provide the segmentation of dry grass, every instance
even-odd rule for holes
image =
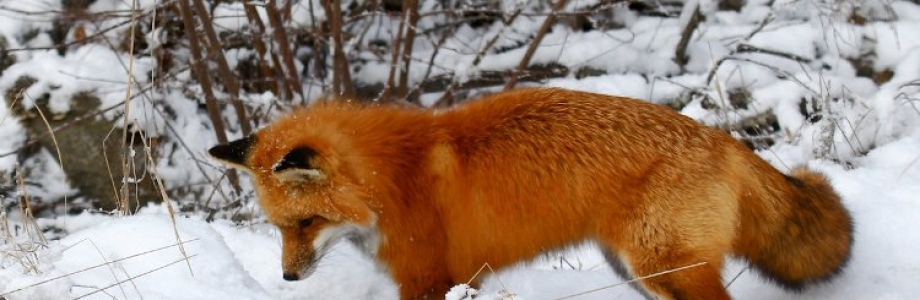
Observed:
[[[560,297],[549,299],[552,300],[562,300],[571,299],[590,294],[639,282],[644,280],[679,272],[705,265],[707,262],[700,262],[694,264],[662,271],[655,273],[608,285],[599,287]],[[479,269],[467,282],[465,286],[469,286],[474,281],[481,276],[483,272],[487,270],[494,277],[501,287],[500,293],[503,299],[512,299],[516,294],[510,291],[497,276],[497,272],[488,263],[484,263]],[[475,295],[471,294],[467,294],[468,299],[475,299]]]
[[[47,245],[47,241],[35,219],[32,210],[28,191],[25,186],[24,172],[21,168],[16,172],[17,178],[17,184],[20,194],[18,198],[19,221],[12,221],[6,210],[0,211],[0,235],[3,239],[0,248],[0,265],[4,264],[9,260],[16,261],[25,274],[36,274],[40,273],[38,250]],[[17,97],[11,101],[11,109],[21,98],[24,92],[20,90]],[[0,119],[0,126],[5,122],[7,115]],[[5,203],[0,202],[0,207],[8,207]],[[47,120],[42,116],[47,125]]]
[[[47,246],[47,241],[43,234],[32,213],[28,192],[25,188],[24,183],[23,173],[20,169],[18,173],[18,182],[21,194],[19,198],[19,216],[18,220],[12,220],[5,210],[0,211],[0,244],[0,265],[5,265],[7,262],[12,261],[19,265],[25,274],[40,274],[40,263],[38,251]]]
[[[698,267],[702,266],[706,264],[706,262],[701,262],[686,266],[663,271],[635,278],[630,280],[597,288],[566,296],[558,298],[552,300],[558,300],[571,299],[580,296],[585,295],[596,292],[626,285],[648,279],[657,277]]]
[[[181,246],[191,242],[197,241],[197,239],[193,239],[144,251],[117,259],[108,261],[108,260],[103,263],[94,265],[53,277],[38,281],[29,285],[11,289],[8,291],[0,295],[0,297],[5,296],[28,289],[33,288],[58,280],[66,278],[101,267],[111,267],[116,264],[135,258],[141,257],[161,251],[171,250],[172,248]],[[105,289],[125,282],[148,274],[154,271],[159,270],[179,262],[184,261],[196,255],[192,255],[167,264],[129,278],[127,280],[119,281],[112,285],[111,285],[101,289]],[[90,295],[88,294],[82,296],[84,297]],[[67,249],[62,250],[66,251]]]

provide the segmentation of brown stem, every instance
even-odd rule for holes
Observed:
[[[202,56],[202,50],[200,45],[195,22],[189,0],[180,0],[179,3],[181,14],[188,38],[192,57],[191,64],[199,80],[199,82],[205,95],[205,101],[206,107],[209,117],[212,122],[218,143],[224,144],[228,142],[228,138],[225,130],[225,126],[221,117],[220,106],[217,102],[213,92],[211,82],[207,68]],[[239,180],[235,171],[231,169],[228,174],[228,178],[235,191],[241,191]]]
[[[268,81],[269,90],[276,95],[280,95],[279,86],[285,86],[275,71],[266,60],[267,48],[263,40],[263,35],[265,31],[265,25],[260,18],[256,9],[250,2],[244,2],[243,6],[252,31],[253,46],[256,51],[258,62],[260,66],[260,70],[264,78],[269,78],[273,79]],[[277,68],[280,66],[276,65],[274,66]]]
[[[503,35],[504,31],[500,31],[487,42],[485,46],[480,49],[469,68],[472,69],[478,66],[488,50],[492,48]],[[453,95],[454,91],[460,83],[454,78],[449,85],[440,99],[438,99],[432,106],[449,106],[453,104]],[[508,19],[504,20],[505,28],[510,28],[510,26],[522,12],[522,7],[518,7]]]
[[[694,32],[698,26],[701,20],[701,14],[699,4],[697,4],[693,11],[691,16],[681,34],[681,38],[679,41],[675,51],[675,63],[676,61],[682,70],[689,60],[689,58],[685,53]]]
[[[528,66],[532,58],[544,37],[554,23],[556,18],[556,13],[560,12],[564,8],[567,3],[567,0],[558,0],[552,8],[552,13],[548,15],[539,29],[530,45],[526,51],[524,56],[504,86],[504,90],[511,90],[516,84],[520,75]]]
[[[324,0],[323,3],[329,23],[331,38],[333,42],[333,90],[335,95],[346,98],[351,98],[355,95],[351,79],[347,58],[344,52],[344,48],[342,36],[343,18],[341,10],[341,0]]]
[[[399,58],[399,54],[403,40],[406,25],[408,17],[408,6],[404,6],[396,36],[394,37],[394,41],[392,47],[392,54],[390,64],[390,68],[388,74],[387,81],[381,94],[378,98],[379,101],[390,101],[394,90],[396,86],[395,76]]]
[[[441,35],[438,41],[434,46],[434,49],[429,59],[427,68],[425,73],[420,82],[415,85],[412,90],[408,92],[407,99],[411,103],[411,99],[416,98],[412,95],[420,95],[422,92],[422,86],[429,78],[432,70],[434,66],[434,61],[438,55],[439,51],[446,41],[449,36],[451,36],[452,30],[444,30]]]
[[[418,0],[407,0],[403,3],[405,7],[404,12],[407,16],[408,20],[408,25],[404,33],[405,37],[402,54],[403,60],[403,67],[401,70],[399,80],[399,84],[396,91],[396,97],[400,99],[406,99],[408,88],[408,80],[412,56],[414,39],[416,34],[416,29],[419,18],[418,5]]]
[[[293,0],[284,0],[284,2],[281,11],[281,19],[283,23],[287,23],[291,20],[293,4]]]
[[[236,77],[230,68],[222,49],[222,44],[214,29],[212,21],[210,16],[204,5],[202,0],[195,0],[193,4],[196,12],[204,30],[205,35],[209,42],[208,57],[214,55],[217,62],[219,75],[221,76],[225,88],[230,96],[232,105],[236,113],[241,130],[244,136],[250,135],[252,129],[245,108],[239,98],[240,87]]]
[[[277,46],[277,50],[280,54],[280,63],[283,63],[284,76],[291,91],[300,95],[305,99],[305,96],[301,87],[299,75],[295,66],[293,53],[287,34],[282,17],[275,0],[269,0],[266,5],[265,8],[272,30],[273,36]],[[278,64],[277,67],[281,68],[282,64]],[[292,93],[291,98],[295,97]]]
[[[314,61],[313,70],[315,78],[320,81],[321,86],[325,88],[326,86],[325,80],[326,76],[326,53],[324,50],[322,41],[325,36],[323,30],[322,26],[317,26],[316,21],[315,9],[314,6],[313,1],[308,1],[311,15],[311,26],[315,31],[313,41],[313,57]]]
[[[707,76],[706,83],[706,87],[711,83],[722,64],[729,58],[733,57],[738,52],[739,48],[736,46],[730,53],[718,60],[710,70]],[[773,21],[773,17],[772,13],[766,16],[759,24],[756,28],[749,33],[743,41],[748,41],[763,30],[767,25]]]

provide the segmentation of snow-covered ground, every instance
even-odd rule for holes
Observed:
[[[608,74],[580,79],[572,77],[549,80],[545,85],[635,97],[661,103],[686,96],[689,88],[718,101],[708,104],[696,96],[681,111],[707,124],[721,124],[773,110],[781,129],[774,146],[757,153],[784,172],[801,163],[826,173],[856,220],[856,239],[851,263],[837,280],[794,295],[786,292],[733,261],[723,274],[735,299],[914,299],[920,297],[920,168],[920,38],[920,5],[910,1],[864,1],[860,12],[880,20],[858,25],[847,21],[846,10],[819,0],[748,0],[739,12],[714,11],[715,0],[686,0],[700,5],[706,17],[688,48],[689,62],[683,69],[673,62],[673,51],[688,12],[681,18],[641,17],[623,10],[617,12],[627,28],[575,33],[560,26],[547,35],[532,62],[537,63],[557,62],[571,68],[592,67]],[[279,236],[271,224],[235,224],[221,220],[206,222],[195,214],[171,217],[165,205],[152,205],[134,216],[120,217],[88,213],[36,221],[42,228],[60,228],[68,235],[32,249],[38,239],[15,211],[3,212],[10,223],[11,236],[0,238],[0,299],[397,299],[396,286],[348,244],[339,244],[310,279],[292,283],[281,280]],[[107,47],[89,43],[60,56],[51,50],[17,51],[19,61],[0,75],[1,98],[22,74],[37,78],[36,84],[24,91],[26,105],[47,92],[52,113],[67,112],[74,94],[92,90],[106,106],[118,104],[124,96],[125,68],[113,68],[131,57]],[[488,276],[477,299],[642,299],[611,271],[596,250],[588,245],[541,258]],[[205,172],[217,178],[217,169],[208,167],[199,172],[205,148],[216,143],[196,103],[179,89],[152,90],[159,101],[154,106],[139,100],[130,107],[136,116],[154,116],[135,120],[149,135],[166,135],[186,143],[183,147],[165,144],[157,168],[167,187],[206,181]],[[470,65],[477,52],[468,50],[497,34],[507,34],[497,45],[514,44],[519,32],[533,32],[541,23],[540,17],[522,18],[507,30],[497,26],[484,32],[462,27],[441,51],[435,75],[451,70],[466,74],[515,66],[524,52],[523,48],[485,57],[479,66]],[[44,177],[28,179],[42,184],[25,187],[31,195],[49,199],[72,193],[52,154],[44,152],[23,163],[40,169]],[[16,40],[23,32],[47,30],[50,25],[28,16],[0,13],[0,31],[12,48],[52,46],[45,33],[27,41]],[[15,150],[27,140],[25,131],[5,105],[0,105],[0,154]],[[858,75],[850,59],[870,55],[874,71],[891,70],[894,76],[880,84]],[[707,104],[727,108],[723,100],[730,89],[746,89],[754,100],[748,108],[727,110],[704,108]],[[28,12],[59,10],[55,1],[0,0],[0,6]],[[356,81],[379,82],[390,63],[370,64],[355,74]],[[220,22],[224,28],[237,28],[241,18],[236,4],[224,4],[215,11],[228,14]],[[821,120],[809,119],[798,105],[805,99],[819,99],[824,108]],[[738,43],[797,56],[799,61],[760,52],[732,53]],[[431,50],[418,41],[418,63],[412,67],[414,77],[424,73]],[[137,58],[133,74],[141,86],[155,61]],[[125,1],[97,0],[92,10],[125,9]],[[0,157],[0,171],[7,172],[17,167],[16,155]],[[149,112],[153,106],[170,108],[175,119],[167,120]],[[251,107],[268,103],[272,96],[244,95]],[[711,83],[706,80],[716,62],[729,55],[734,58],[719,66]],[[459,285],[450,295],[456,300],[467,291]],[[569,10],[589,5],[597,1],[576,1]],[[176,75],[183,81],[191,77],[188,72]],[[154,1],[141,1],[141,7],[150,7]],[[296,10],[294,20],[301,20],[302,10]],[[861,2],[830,1],[842,5]],[[165,130],[168,121],[177,131]],[[112,112],[102,117],[121,117]]]

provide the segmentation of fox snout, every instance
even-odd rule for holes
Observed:
[[[287,281],[295,281],[304,279],[310,276],[315,270],[317,266],[314,253],[304,253],[304,251],[291,251],[294,252],[283,253],[282,274],[283,279]]]
[[[284,274],[280,276],[283,277],[285,281],[297,281],[301,279],[300,275],[301,274],[284,272]]]
[[[284,274],[283,272],[283,279],[287,281],[295,281],[300,280],[300,276],[298,274],[294,273],[289,273],[285,272]]]
[[[282,276],[285,281],[296,281],[305,279],[312,275],[316,269],[315,261],[310,260],[299,264],[291,266],[285,266],[281,269],[283,270]]]

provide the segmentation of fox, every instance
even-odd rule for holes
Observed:
[[[636,279],[634,287],[649,299],[730,299],[720,275],[726,258],[742,258],[767,279],[792,292],[831,280],[842,272],[849,259],[853,240],[853,219],[824,174],[796,166],[786,176],[725,131],[704,125],[666,106],[636,99],[556,88],[524,88],[490,94],[449,108],[426,108],[327,100],[293,109],[250,136],[210,148],[207,153],[220,163],[248,172],[267,220],[278,228],[282,243],[282,279],[293,281],[310,277],[335,242],[350,241],[395,282],[401,299],[443,299],[451,286],[470,281],[484,264],[500,269],[531,260],[551,251],[585,243],[596,243],[612,269],[626,279]],[[658,277],[649,275],[684,268]]]

